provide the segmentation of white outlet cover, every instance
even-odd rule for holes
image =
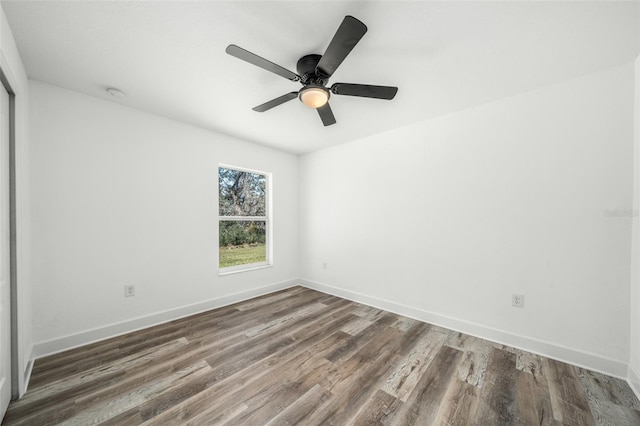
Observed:
[[[512,294],[512,306],[522,308],[524,305],[524,295],[520,294]]]

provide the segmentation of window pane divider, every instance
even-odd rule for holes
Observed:
[[[268,220],[268,216],[220,216],[220,220],[223,221],[264,221]]]

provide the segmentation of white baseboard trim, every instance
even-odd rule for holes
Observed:
[[[27,391],[31,376],[34,364],[35,359],[34,358],[34,347],[32,344],[28,352],[27,356],[25,358],[26,362],[25,367],[23,373],[23,380],[18,389],[19,394],[18,398],[22,398],[22,397]]]
[[[630,365],[629,364],[627,376],[627,381],[629,385],[637,397],[640,399],[640,374]]]
[[[387,300],[347,290],[315,281],[300,278],[299,282],[302,286],[401,315],[484,339],[530,352],[623,379],[627,378],[628,363],[622,361],[609,358],[596,354],[570,348],[555,343],[516,334],[484,325],[439,314]]]
[[[206,311],[222,307],[298,285],[298,280],[293,279],[227,295],[189,305],[179,307],[148,315],[127,320],[120,322],[57,338],[35,344],[33,348],[33,360],[74,348],[121,335]]]

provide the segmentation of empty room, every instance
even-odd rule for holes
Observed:
[[[616,425],[640,424],[640,1],[8,1],[0,0],[0,415],[3,425]]]

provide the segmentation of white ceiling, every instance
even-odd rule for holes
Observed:
[[[638,55],[638,2],[454,2],[346,1],[326,2],[290,1],[286,2],[152,1],[1,1],[29,77],[223,133],[295,153],[305,153],[491,101],[576,76],[632,61]],[[324,128],[316,112],[294,100],[264,113],[253,112],[251,108],[301,86],[225,54],[226,45],[233,43],[294,71],[298,58],[309,53],[323,53],[343,17],[349,13],[364,22],[370,29],[330,81],[399,86],[399,93],[392,102],[335,95],[330,102],[338,123]],[[107,87],[120,88],[128,97],[117,101],[104,92]]]

